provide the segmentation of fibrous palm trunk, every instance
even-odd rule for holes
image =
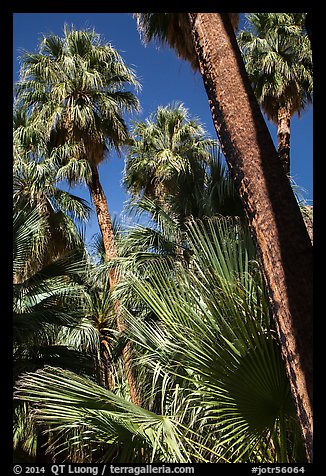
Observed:
[[[272,311],[300,422],[305,443],[308,461],[312,461],[312,252],[312,246],[297,203],[279,158],[248,79],[235,36],[228,17],[225,13],[188,13],[191,24],[193,39],[216,130],[233,179],[243,203],[251,230],[255,240],[264,275]]]
[[[107,261],[117,258],[117,249],[115,243],[114,233],[110,216],[107,204],[106,197],[100,182],[97,168],[93,166],[92,173],[92,180],[89,187],[96,211],[100,230],[102,235],[104,248]],[[127,342],[122,351],[122,355],[130,391],[131,402],[141,406],[141,400],[139,396],[139,391],[132,363],[132,347],[130,342]],[[119,333],[125,332],[126,326],[120,311],[120,306],[119,302],[115,302],[115,308],[116,322]],[[118,282],[118,277],[116,269],[114,267],[109,270],[109,281],[111,290]]]
[[[278,111],[278,128],[277,132],[278,140],[278,155],[283,167],[285,172],[289,177],[290,171],[290,124],[291,116],[289,112],[286,108],[280,107]]]

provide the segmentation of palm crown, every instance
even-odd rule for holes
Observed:
[[[243,53],[247,71],[257,99],[268,119],[272,121],[278,125],[279,143],[279,152],[280,158],[284,157],[286,171],[289,173],[289,161],[290,119],[293,115],[302,111],[312,100],[313,85],[312,68],[312,53],[309,38],[304,32],[305,13],[255,13],[248,16],[250,30],[239,32],[238,41]],[[282,149],[288,150],[282,153]]]
[[[106,150],[112,146],[119,150],[120,146],[129,136],[122,114],[139,108],[138,100],[135,95],[125,89],[126,85],[139,86],[133,71],[125,65],[117,51],[109,44],[103,44],[100,36],[91,30],[79,31],[72,29],[65,25],[63,38],[53,35],[42,38],[39,53],[27,53],[23,54],[22,79],[17,85],[18,99],[31,111],[31,116],[36,123],[47,124],[49,136],[53,145],[57,146],[68,142],[78,144],[74,151],[75,158],[85,159],[93,166],[102,161]],[[71,169],[70,180],[79,180],[78,174]]]
[[[133,193],[142,193],[150,197],[158,199],[170,193],[175,191],[178,180],[183,176],[196,176],[197,180],[203,179],[203,170],[200,165],[200,161],[207,161],[210,155],[210,148],[216,145],[216,141],[210,139],[206,136],[203,127],[198,120],[191,118],[188,111],[183,104],[172,104],[165,107],[160,106],[146,121],[136,123],[133,132],[133,139],[128,150],[128,158],[125,175],[125,183]]]

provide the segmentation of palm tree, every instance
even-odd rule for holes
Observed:
[[[27,275],[24,271],[27,260],[33,262],[41,262],[43,254],[43,247],[47,246],[48,224],[47,219],[41,215],[39,210],[36,208],[32,211],[24,209],[20,210],[14,210],[13,243],[13,267],[14,275],[23,276],[20,280],[15,280],[13,296],[14,320],[14,339],[15,355],[14,359],[22,367],[28,363],[28,357],[29,353],[35,357],[42,347],[48,347],[54,342],[58,331],[58,326],[72,326],[78,322],[87,301],[85,290],[81,282],[87,265],[84,249],[80,246],[66,252],[50,262],[43,265],[33,266],[34,270]]]
[[[247,17],[249,23],[248,31],[241,31],[237,37],[244,59],[248,75],[259,103],[268,118],[278,126],[278,154],[287,175],[290,175],[290,125],[291,117],[297,113],[299,117],[301,112],[312,100],[313,83],[312,74],[312,53],[309,37],[303,31],[306,13],[251,13]]]
[[[87,305],[84,307],[82,323],[79,327],[75,327],[64,333],[61,337],[64,343],[71,342],[72,346],[76,347],[76,340],[78,343],[78,350],[86,350],[92,354],[97,363],[98,373],[97,380],[100,385],[111,390],[115,390],[120,386],[122,386],[123,372],[120,362],[120,358],[125,345],[125,336],[117,331],[115,302],[112,298],[112,293],[109,292],[109,284],[107,278],[108,269],[106,265],[93,262],[89,267],[87,279],[85,281],[85,287],[87,291]]]
[[[84,289],[81,283],[88,265],[82,231],[78,229],[79,221],[87,219],[90,211],[85,201],[59,188],[57,176],[58,168],[47,154],[47,147],[42,130],[34,128],[24,110],[14,109],[13,207],[13,232],[14,334],[15,345],[19,342],[24,342],[16,347],[15,352],[24,355],[25,363],[28,363],[29,341],[31,353],[37,355],[41,348],[50,347],[57,332],[56,326],[69,326],[76,323],[86,302]]]
[[[162,204],[168,195],[175,193],[178,181],[184,176],[196,178],[198,182],[203,181],[203,170],[201,163],[208,160],[211,148],[217,143],[206,137],[203,127],[198,120],[190,117],[189,112],[183,104],[174,103],[164,107],[160,106],[145,122],[136,122],[132,131],[133,141],[128,150],[124,181],[126,186],[134,195],[141,194],[153,199]]]
[[[17,103],[22,105],[29,111],[31,123],[36,127],[45,128],[52,159],[60,164],[59,177],[67,180],[71,184],[84,181],[88,186],[96,211],[100,230],[102,235],[106,257],[108,261],[116,257],[116,249],[113,229],[105,195],[99,179],[98,166],[105,158],[108,151],[113,148],[120,154],[121,145],[128,140],[128,129],[123,117],[124,113],[138,110],[139,102],[134,94],[126,90],[127,86],[139,87],[134,71],[127,67],[118,52],[109,44],[102,41],[101,37],[92,30],[78,31],[65,25],[63,38],[53,35],[45,36],[41,42],[39,54],[25,53],[22,59],[21,80],[17,84]],[[110,287],[114,287],[118,279],[114,267],[109,270]],[[115,310],[118,328],[122,333],[125,325],[119,318],[118,302]],[[126,363],[128,357],[125,351]],[[132,389],[136,385],[131,383]]]
[[[109,44],[103,42],[100,36],[91,30],[78,31],[65,25],[63,38],[53,35],[45,36],[40,44],[39,53],[24,53],[22,60],[21,79],[16,85],[17,99],[29,112],[33,126],[45,127],[53,160],[59,161],[61,178],[67,179],[69,183],[86,182],[89,188],[94,203],[103,240],[107,259],[112,259],[116,254],[112,226],[105,195],[99,179],[98,166],[105,158],[106,152],[113,148],[119,153],[121,145],[128,139],[128,131],[122,113],[138,110],[139,104],[134,94],[126,90],[126,86],[139,86],[134,72],[126,66],[118,52]],[[114,285],[115,278],[111,272],[110,280]]]
[[[173,214],[179,221],[181,227],[187,217],[192,216],[199,218],[203,216],[209,216],[218,213],[226,215],[231,214],[243,215],[241,204],[237,196],[232,181],[226,171],[221,159],[220,148],[217,141],[209,138],[198,118],[191,118],[187,109],[183,104],[174,103],[165,107],[161,106],[144,122],[140,121],[136,122],[132,131],[132,139],[127,149],[127,158],[124,175],[124,184],[132,196],[132,209],[143,203],[140,199],[144,198],[152,200],[157,206],[161,206],[168,214]]]
[[[312,284],[312,246],[299,208],[274,146],[273,142],[253,92],[229,17],[227,13],[135,13],[139,29],[145,42],[156,39],[176,49],[179,55],[191,61],[194,66],[198,65],[204,82],[215,128],[233,180],[241,198],[258,251],[263,270],[271,306],[297,409],[305,441],[308,459],[312,458]],[[185,52],[184,46],[192,43],[193,47]]]

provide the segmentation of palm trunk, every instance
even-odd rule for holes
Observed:
[[[301,211],[307,230],[308,233],[312,244],[313,244],[313,207],[308,205],[301,207]]]
[[[89,188],[96,211],[100,230],[101,231],[106,258],[109,261],[117,257],[117,253],[113,229],[111,220],[107,204],[106,197],[100,182],[97,168],[93,166],[92,171],[92,180],[89,184]],[[116,284],[116,277],[114,273],[110,273],[110,285]]]
[[[312,347],[312,246],[297,203],[288,180],[283,170],[272,140],[250,84],[230,21],[226,13],[190,13],[189,18],[191,23],[193,39],[215,127],[232,177],[241,198],[256,245],[263,271],[272,311],[305,443],[308,462],[312,460]]]
[[[291,116],[286,108],[281,107],[278,111],[278,129],[277,133],[278,137],[278,155],[283,167],[283,168],[288,177],[290,173],[290,124]]]
[[[95,166],[92,171],[92,180],[89,187],[95,207],[98,219],[99,227],[102,235],[105,253],[107,261],[109,261],[117,257],[117,252],[112,224],[107,204],[106,197],[100,182],[97,168]],[[132,364],[132,347],[130,342],[127,342],[122,351],[122,355],[124,363],[127,378],[130,390],[131,401],[137,405],[141,405],[137,383]],[[125,332],[126,326],[120,312],[120,303],[116,302],[115,306],[116,322],[119,333]],[[109,276],[110,288],[112,288],[118,283],[118,276],[116,271],[113,267],[109,272]]]

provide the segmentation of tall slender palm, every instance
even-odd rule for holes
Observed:
[[[252,13],[247,16],[248,22],[248,30],[240,32],[237,38],[244,57],[247,72],[257,98],[268,119],[278,125],[278,154],[286,173],[290,175],[290,123],[292,115],[299,114],[312,101],[313,83],[313,77],[312,52],[309,37],[304,31],[305,13]]]
[[[128,134],[127,126],[123,118],[123,113],[137,110],[139,106],[138,100],[134,94],[125,89],[129,86],[138,86],[135,73],[127,67],[118,52],[109,44],[103,42],[100,36],[91,30],[78,31],[65,25],[63,38],[53,35],[45,36],[40,44],[39,53],[25,53],[22,58],[21,80],[17,84],[17,100],[23,104],[30,113],[30,117],[34,125],[41,125],[46,128],[53,158],[61,162],[61,175],[71,183],[87,182],[95,207],[108,261],[115,256],[114,238],[106,198],[99,179],[98,166],[104,159],[108,150],[114,148],[119,152],[122,143],[126,141]]]
[[[242,201],[258,250],[278,334],[291,383],[291,389],[295,398],[297,410],[305,440],[308,459],[312,458],[312,284],[312,246],[299,208],[274,146],[273,142],[253,92],[229,17],[227,13],[136,13],[138,27],[145,41],[156,39],[169,45],[177,50],[178,54],[199,66],[208,98],[214,124],[233,179]],[[184,53],[184,45],[191,45],[191,38],[194,46]]]
[[[99,179],[98,166],[106,157],[106,153],[113,147],[119,154],[121,146],[128,138],[128,129],[122,114],[138,110],[139,102],[135,95],[125,88],[139,86],[134,72],[125,63],[117,51],[108,43],[104,43],[99,35],[93,30],[78,31],[65,25],[63,38],[53,35],[43,37],[38,54],[24,53],[22,60],[21,79],[16,86],[18,103],[22,103],[29,112],[32,123],[38,127],[45,127],[48,134],[48,141],[52,158],[60,163],[60,177],[66,179],[71,183],[86,182],[95,206],[107,260],[117,257],[112,225],[105,194]],[[111,268],[109,272],[110,284],[113,288],[117,281],[115,269]],[[116,309],[118,329],[123,332],[125,326],[119,318],[118,304]],[[125,351],[126,363],[128,357]]]

